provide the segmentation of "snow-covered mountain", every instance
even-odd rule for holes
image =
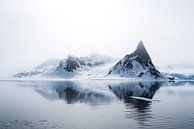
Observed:
[[[102,65],[108,62],[112,61],[112,58],[108,56],[97,55],[95,54],[96,55],[92,55],[85,57],[80,57],[70,56],[70,55],[66,58],[60,61],[59,66],[58,66],[56,71],[60,71],[73,72],[81,68],[88,67],[94,67]]]
[[[88,78],[88,77],[97,73],[99,73],[96,71],[100,71],[102,72],[98,74],[102,76],[103,76],[106,74],[104,70],[106,69],[108,70],[109,65],[116,60],[109,56],[97,54],[98,53],[93,53],[88,56],[84,57],[78,57],[70,55],[66,57],[67,58],[61,60],[55,59],[50,59],[44,62],[40,65],[30,71],[26,72],[25,71],[17,74],[13,77],[22,78],[37,78],[41,77],[52,78],[56,78],[60,77],[65,78],[70,78],[74,77],[78,78],[82,76]]]
[[[136,50],[132,53],[128,55],[127,55],[113,66],[111,70],[109,71],[108,76],[111,76],[118,75],[121,77],[137,78],[154,79],[166,79],[168,78],[157,70],[152,62],[152,61],[149,55],[144,46],[142,41],[140,41],[138,45]]]
[[[57,59],[50,59],[44,62],[30,71],[26,72],[25,71],[17,74],[13,77],[20,78],[49,78],[82,79],[103,79],[101,78],[108,79],[112,79],[117,78],[115,79],[127,78],[145,80],[169,80],[180,79],[189,80],[194,79],[193,73],[188,76],[182,74],[162,71],[163,72],[158,71],[152,62],[152,61],[142,41],[140,41],[136,49],[133,53],[127,55],[122,59],[118,61],[117,58],[113,58],[109,56],[103,55],[98,54],[94,53],[88,56],[84,57],[78,57],[70,55],[65,58],[61,60]]]

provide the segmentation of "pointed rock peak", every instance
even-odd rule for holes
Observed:
[[[134,52],[134,54],[138,55],[146,60],[150,59],[150,57],[147,51],[146,50],[146,49],[142,41],[141,40],[138,44],[137,48]]]
[[[138,45],[136,50],[141,51],[145,51],[146,50],[144,46],[143,41],[139,41]]]

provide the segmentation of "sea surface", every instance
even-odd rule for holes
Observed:
[[[194,82],[152,82],[150,81],[138,82],[95,80],[89,81],[0,81],[0,129],[194,129]]]

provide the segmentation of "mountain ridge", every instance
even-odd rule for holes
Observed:
[[[117,61],[113,58],[109,56],[97,54],[92,55],[83,57],[78,57],[71,55],[69,55],[65,58],[61,60],[49,60],[30,71],[26,72],[22,72],[15,75],[14,77],[19,78],[43,77],[53,78],[58,77],[67,79],[77,77],[81,78],[82,76],[85,78],[105,78],[103,79],[110,78],[116,76],[120,78],[129,78],[153,80],[174,80],[174,78],[169,75],[161,73],[159,70],[157,70],[152,61],[150,56],[147,51],[142,41],[141,40],[138,44],[136,49],[131,53],[124,56],[125,57],[116,62]],[[100,73],[100,75],[98,71],[102,72]],[[48,62],[50,61],[51,63]],[[99,75],[96,74],[98,73]]]

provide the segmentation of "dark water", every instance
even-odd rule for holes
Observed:
[[[15,82],[13,81],[0,81],[0,129],[130,129],[128,128],[135,129],[141,128],[150,129],[194,129],[194,82],[180,82],[176,83],[158,82],[140,82],[98,81],[63,82],[43,81],[32,82],[22,81]]]

